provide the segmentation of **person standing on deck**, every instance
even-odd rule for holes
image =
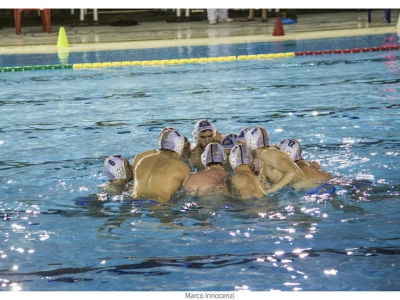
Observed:
[[[207,9],[207,15],[209,22],[210,25],[214,25],[218,23],[234,22],[233,21],[233,19],[229,18],[228,15],[228,9]]]

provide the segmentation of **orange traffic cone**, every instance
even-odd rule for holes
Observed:
[[[279,15],[276,20],[275,26],[274,29],[273,36],[285,36],[281,18]]]

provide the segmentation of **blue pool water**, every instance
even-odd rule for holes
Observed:
[[[400,210],[398,165],[400,150],[400,93],[399,50],[367,53],[294,57],[282,59],[96,70],[50,70],[4,73],[0,77],[0,275],[0,290],[45,291],[321,291],[400,291]],[[323,198],[306,197],[288,188],[265,199],[249,202],[218,197],[200,198],[178,198],[166,205],[133,204],[128,196],[96,196],[106,179],[102,163],[108,155],[120,153],[131,159],[139,152],[157,147],[158,132],[165,126],[173,126],[190,138],[196,120],[208,117],[221,133],[237,132],[244,127],[258,125],[268,129],[273,144],[287,137],[297,138],[302,144],[305,158],[318,161],[327,170],[339,178],[357,180],[362,185],[359,192],[338,184],[336,194]],[[280,52],[301,51],[296,46],[272,44],[230,45],[226,51],[239,56],[235,48],[257,53],[261,49],[283,48]],[[358,45],[346,39],[346,48],[381,46],[387,36],[356,38]],[[330,44],[336,49],[343,44],[336,40],[302,41],[303,50],[320,50]],[[1,56],[1,66],[16,66],[16,56]],[[108,52],[99,61],[122,60],[120,54]],[[194,48],[195,57],[207,57],[207,48]],[[147,57],[144,49],[139,59],[160,59],[159,52],[150,50],[154,57]],[[80,54],[74,60],[81,63],[83,55],[94,63],[93,53]],[[162,49],[169,58],[176,58],[176,49]],[[30,57],[21,55],[21,65],[26,65]],[[46,58],[45,64],[59,63],[52,58]]]

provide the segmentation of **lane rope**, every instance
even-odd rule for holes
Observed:
[[[392,46],[372,47],[358,48],[335,50],[301,51],[303,52],[292,52],[269,54],[246,55],[194,58],[184,59],[146,60],[138,61],[106,62],[84,63],[66,64],[44,65],[40,65],[16,67],[4,67],[0,68],[0,72],[17,72],[22,71],[45,70],[70,69],[80,70],[83,69],[95,69],[118,68],[125,67],[148,66],[176,65],[181,64],[206,63],[257,60],[263,60],[285,58],[297,56],[315,55],[334,54],[344,54],[379,51],[400,50],[400,45],[390,45]]]

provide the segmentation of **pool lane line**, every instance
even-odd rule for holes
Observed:
[[[88,69],[117,67],[136,66],[148,66],[171,65],[201,63],[225,62],[228,61],[255,60],[259,59],[280,58],[291,57],[295,56],[294,52],[289,52],[287,53],[268,54],[248,55],[232,56],[210,57],[197,58],[181,59],[159,60],[128,61],[118,62],[91,63],[72,64],[74,69]]]
[[[131,61],[115,62],[93,63],[89,63],[73,64],[73,69],[88,69],[117,67],[136,66],[148,66],[171,65],[201,63],[225,62],[228,61],[255,60],[259,59],[280,58],[291,57],[295,56],[294,52],[290,52],[286,53],[266,54],[250,55],[228,56],[214,57],[192,58],[187,59],[153,60]]]
[[[297,52],[295,52],[295,56],[311,55],[332,54],[344,54],[353,53],[370,52],[379,51],[396,50],[400,49],[400,45],[392,45],[390,46],[374,47],[354,48],[350,49],[330,50],[309,51]]]
[[[12,67],[6,67],[0,68],[0,72],[12,72],[25,71],[40,70],[44,70],[63,69],[73,69],[73,64],[58,64],[54,65],[36,65],[32,66]]]
[[[256,60],[267,59],[284,58],[297,56],[329,54],[339,54],[354,53],[380,51],[395,50],[400,49],[400,46],[385,46],[381,47],[357,48],[350,49],[336,50],[311,51],[278,53],[266,54],[250,55],[228,56],[199,58],[181,59],[159,60],[128,61],[118,62],[90,63],[73,64],[73,69],[89,69],[134,66],[149,66],[170,65],[194,63],[209,63],[216,62],[235,61]]]
[[[393,46],[372,47],[356,48],[336,50],[322,50],[312,51],[292,52],[267,54],[247,55],[231,56],[211,57],[180,59],[151,60],[133,61],[111,62],[82,63],[70,64],[42,65],[17,67],[6,67],[0,68],[0,72],[14,72],[23,71],[40,70],[63,69],[99,69],[120,67],[143,66],[175,65],[179,64],[202,63],[222,62],[231,61],[239,61],[256,60],[269,59],[284,58],[298,56],[314,55],[333,54],[342,54],[381,51],[396,50],[400,50],[400,45],[391,45]]]

